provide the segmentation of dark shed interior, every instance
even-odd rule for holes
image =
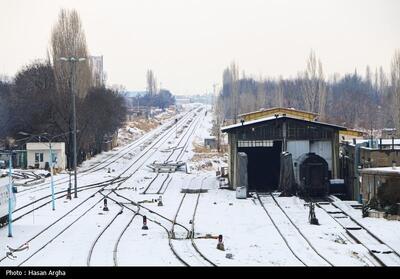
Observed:
[[[280,155],[282,151],[282,141],[274,141],[272,147],[239,147],[237,152],[243,152],[247,154],[248,158],[248,177],[249,191],[270,192],[278,189],[279,184],[280,166]]]

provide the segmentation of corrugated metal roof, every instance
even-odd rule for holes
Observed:
[[[240,123],[227,126],[221,128],[221,132],[226,132],[233,129],[239,128],[243,126],[248,126],[260,123],[266,122],[277,119],[289,119],[297,121],[305,122],[335,128],[341,130],[345,130],[348,128],[341,126],[335,125],[322,122],[314,121],[309,121],[292,117],[286,116],[280,116],[274,117],[276,116],[270,116],[272,117],[267,117],[249,121],[243,121],[243,123]]]

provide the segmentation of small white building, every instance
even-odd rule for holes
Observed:
[[[44,169],[46,164],[50,162],[50,144],[47,142],[34,142],[32,143],[27,143],[26,147],[27,151],[27,165],[28,167]],[[65,169],[67,164],[65,152],[65,142],[55,142],[51,144],[51,148],[53,153],[54,167],[60,169]]]

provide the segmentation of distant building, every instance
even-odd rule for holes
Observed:
[[[49,166],[50,158],[49,142],[32,142],[26,144],[27,156],[27,162],[28,168],[36,168],[43,169]],[[53,154],[53,158],[55,163],[55,168],[61,169],[65,169],[67,165],[66,157],[65,152],[65,142],[55,142],[51,144]]]
[[[176,96],[176,104],[178,105],[187,104],[191,103],[191,102],[190,98],[185,97],[181,96]]]
[[[127,106],[129,108],[136,108],[142,105],[139,101],[138,103],[138,97],[141,97],[147,94],[149,92],[145,91],[124,91],[126,92],[121,92],[121,94],[124,98]]]
[[[89,59],[89,64],[92,71],[92,79],[94,83],[95,86],[103,86],[105,82],[105,77],[103,67],[103,56],[90,56]]]
[[[382,138],[387,139],[393,137],[397,136],[396,135],[396,128],[386,128],[382,129]]]
[[[371,199],[376,198],[381,204],[384,203],[391,204],[400,203],[400,168],[393,166],[392,167],[372,168],[368,168],[360,170],[361,179],[360,187],[361,200],[365,203],[371,202]]]
[[[340,143],[351,142],[355,139],[358,140],[363,140],[367,135],[363,132],[355,130],[350,129],[346,129],[348,130],[340,131],[339,135],[339,139]]]
[[[127,121],[135,121],[138,117],[147,118],[150,116],[150,108],[145,106],[140,106],[138,107],[131,107],[127,109],[126,120]]]
[[[105,152],[107,152],[118,146],[118,132],[116,132],[111,135],[107,135],[104,140],[102,144],[102,150]]]
[[[217,149],[217,144],[216,137],[214,136],[209,136],[204,139],[204,143],[205,147],[207,147],[211,149]]]
[[[347,186],[349,198],[361,201],[360,183],[359,179],[361,170],[368,168],[378,168],[391,166],[393,162],[400,162],[400,139],[373,139],[372,141],[369,139],[355,139],[351,142],[345,142],[341,143],[340,173],[341,172],[340,177],[344,179]]]
[[[212,94],[208,94],[204,95],[175,95],[176,104],[178,105],[192,103],[213,104],[212,103]]]

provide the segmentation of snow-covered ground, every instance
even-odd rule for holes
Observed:
[[[78,198],[70,200],[60,194],[56,194],[56,211],[51,211],[49,179],[44,183],[20,189],[14,218],[21,217],[13,225],[13,238],[7,237],[7,227],[0,228],[0,266],[20,265],[41,266],[45,265],[66,266],[106,265],[131,266],[181,266],[185,265],[252,266],[370,266],[378,264],[363,245],[356,243],[328,213],[317,207],[316,212],[320,225],[316,226],[308,224],[308,208],[304,206],[304,201],[296,197],[276,197],[276,203],[269,195],[258,198],[236,199],[236,192],[220,188],[216,172],[220,166],[226,166],[227,157],[212,151],[198,148],[210,134],[212,114],[193,106],[192,111],[181,113],[179,122],[175,125],[173,119],[120,148],[97,156],[80,167],[78,177],[79,187],[88,186],[78,193]],[[348,203],[337,201],[337,205],[370,230],[395,250],[400,251],[399,222],[370,218],[361,218],[361,212],[351,207]],[[155,174],[147,165],[155,161],[163,162],[167,160],[188,162],[187,172],[183,170],[172,173]],[[56,193],[68,188],[69,174],[63,173],[56,176]],[[223,235],[224,251],[217,249],[218,235]],[[22,249],[6,257],[9,247]],[[142,230],[144,215],[147,219],[148,230]],[[107,198],[108,211],[104,211],[104,197]],[[161,195],[163,206],[158,206]],[[193,229],[194,239],[189,238]]]

